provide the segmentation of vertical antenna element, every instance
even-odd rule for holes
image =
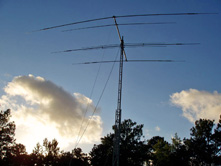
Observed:
[[[113,16],[114,22],[115,20],[115,25],[117,30],[120,41],[121,43],[122,41],[122,40],[118,26],[116,19],[116,16]],[[123,52],[125,59],[126,62],[127,60],[126,54],[123,48]]]
[[[114,130],[115,132],[113,146],[113,153],[112,166],[119,166],[120,147],[120,141],[121,123],[121,106],[122,88],[122,84],[123,66],[123,59],[124,45],[124,41],[122,36],[121,43],[121,51],[120,58],[119,75],[118,92],[118,98],[117,109],[115,115],[115,123]]]

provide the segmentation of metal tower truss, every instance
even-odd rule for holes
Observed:
[[[121,122],[121,107],[122,89],[122,85],[123,67],[123,61],[124,45],[124,41],[122,36],[121,43],[121,51],[120,58],[119,75],[118,92],[118,96],[117,109],[115,115],[115,123],[114,130],[115,132],[113,146],[113,153],[112,166],[119,166],[120,147],[120,140]]]

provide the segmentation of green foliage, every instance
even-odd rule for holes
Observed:
[[[143,134],[142,130],[143,126],[144,125],[137,125],[136,122],[131,122],[133,121],[129,119],[122,122],[121,127],[121,133],[120,154],[120,163],[124,165],[131,166],[136,166],[143,165],[144,162],[146,158],[147,152],[146,146],[145,145],[145,141],[142,140]],[[112,162],[113,144],[113,142],[114,134],[111,133],[106,136],[102,138],[101,139],[101,144],[99,145],[95,145],[90,153],[91,157],[91,164],[95,166],[102,166],[106,165],[107,166],[111,166]]]
[[[153,165],[161,166],[165,165],[164,166],[170,165],[170,159],[171,147],[168,142],[165,141],[163,137],[157,136],[156,136],[152,138],[148,141],[149,158],[150,159],[146,161],[149,163],[150,163],[150,160]]]
[[[145,141],[143,139],[142,141],[143,135],[143,130],[142,132],[143,125],[137,125],[137,123],[132,121],[133,120],[127,119],[129,120],[124,120],[121,126],[121,145],[120,150],[121,154],[120,159],[120,163],[124,163],[126,165],[131,166],[135,166],[143,165],[143,163],[145,160],[147,154],[147,150],[145,145]]]
[[[191,134],[190,134],[194,140],[204,140],[209,144],[212,139],[212,131],[214,124],[214,120],[200,119],[195,122],[195,127],[192,127],[191,130]]]
[[[147,165],[160,166],[174,166],[181,165],[179,166],[196,165],[203,165],[215,163],[219,163],[221,160],[221,118],[214,130],[215,124],[213,120],[203,119],[199,119],[195,124],[190,130],[191,139],[182,139],[178,137],[177,132],[172,139],[172,143],[171,144],[164,140],[164,137],[156,136],[147,141],[147,144],[143,139],[143,135],[142,131],[143,125],[138,125],[130,120],[125,120],[121,125],[121,135],[120,158],[120,163],[131,166],[136,165],[142,165],[145,161]],[[113,142],[114,134],[111,133],[101,139],[101,144],[95,145],[90,153],[91,157],[91,161],[92,165],[101,166],[111,166],[112,157],[113,149]]]
[[[113,140],[114,136],[113,134],[108,134],[108,135],[102,138],[101,139],[101,144],[97,145],[94,145],[91,152],[90,151],[91,160],[91,164],[94,166],[110,166],[112,165],[111,161],[112,163],[113,144]]]
[[[181,139],[179,138],[177,133],[175,133],[174,137],[172,139],[171,149],[170,160],[170,165],[173,166],[177,166],[177,165],[181,166],[185,166],[189,165],[189,160],[190,156],[186,148],[186,147]]]
[[[191,162],[195,164],[195,165],[206,164],[211,164],[216,162],[216,160],[220,159],[220,133],[221,135],[220,119],[215,130],[213,130],[214,126],[215,125],[214,120],[204,119],[200,119],[195,122],[195,126],[191,128],[191,134],[190,132],[191,138],[189,139],[185,139],[185,144],[191,157]]]
[[[153,147],[154,151],[153,156],[154,160],[154,164],[158,166],[169,166],[170,164],[170,158],[171,148],[168,142],[167,142],[163,140],[159,140]]]
[[[182,142],[183,141],[179,138],[177,133],[175,133],[174,137],[172,139],[171,151],[173,152],[176,151],[181,148]]]

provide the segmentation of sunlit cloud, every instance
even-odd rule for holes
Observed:
[[[183,90],[183,91],[172,94],[170,97],[172,104],[176,106],[181,108],[183,112],[183,116],[193,123],[197,120],[201,118],[215,120],[217,123],[221,113],[221,94],[216,91],[212,93],[205,91],[201,91],[194,89],[191,89],[187,90]]]
[[[102,132],[102,122],[100,116],[96,115],[97,116],[90,117],[92,111],[94,111],[95,107],[92,100],[85,96],[79,93],[70,94],[62,88],[47,80],[41,77],[35,77],[32,75],[27,76],[21,76],[15,77],[12,81],[8,83],[4,89],[5,95],[1,96],[0,103],[5,109],[10,108],[12,111],[12,120],[14,120],[16,124],[16,136],[17,142],[22,142],[30,153],[37,142],[41,142],[45,138],[51,139],[55,138],[59,141],[59,146],[64,149],[70,147],[74,148],[79,132],[80,127],[83,126],[80,134],[81,136],[89,118],[90,120],[87,130],[82,138],[81,143],[94,143],[100,140]],[[84,115],[87,108],[88,114]]]

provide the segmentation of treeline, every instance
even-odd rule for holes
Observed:
[[[215,124],[214,120],[204,119],[200,119],[195,122],[195,126],[190,129],[190,138],[180,139],[176,133],[173,137],[171,143],[167,142],[163,137],[157,136],[153,137],[149,140],[145,140],[143,133],[143,125],[139,125],[131,120],[124,120],[121,125],[120,159],[120,165],[135,166],[141,166],[145,165],[150,166],[185,166],[192,165],[190,166],[211,165],[221,165],[221,117],[219,123]],[[10,121],[10,109],[0,112],[0,165],[9,166],[7,165],[16,166],[74,166],[112,166],[113,143],[114,135],[113,133],[108,134],[101,139],[101,144],[95,145],[94,146],[89,154],[83,153],[81,148],[74,149],[70,152],[61,151],[58,145],[58,141],[54,138],[51,142],[46,138],[44,139],[42,144],[37,143],[31,154],[27,154],[25,146],[21,144],[17,144],[14,138],[16,128],[15,123]]]
[[[10,121],[11,112],[9,108],[8,110],[0,112],[0,166],[74,166],[72,165],[79,166],[89,166],[89,157],[87,154],[83,153],[81,149],[79,148],[74,149],[72,152],[67,152],[61,151],[58,145],[58,141],[54,138],[51,142],[46,138],[44,139],[42,144],[37,143],[33,150],[31,154],[27,154],[25,146],[21,144],[17,144],[15,138],[14,140],[16,126],[15,123]]]

